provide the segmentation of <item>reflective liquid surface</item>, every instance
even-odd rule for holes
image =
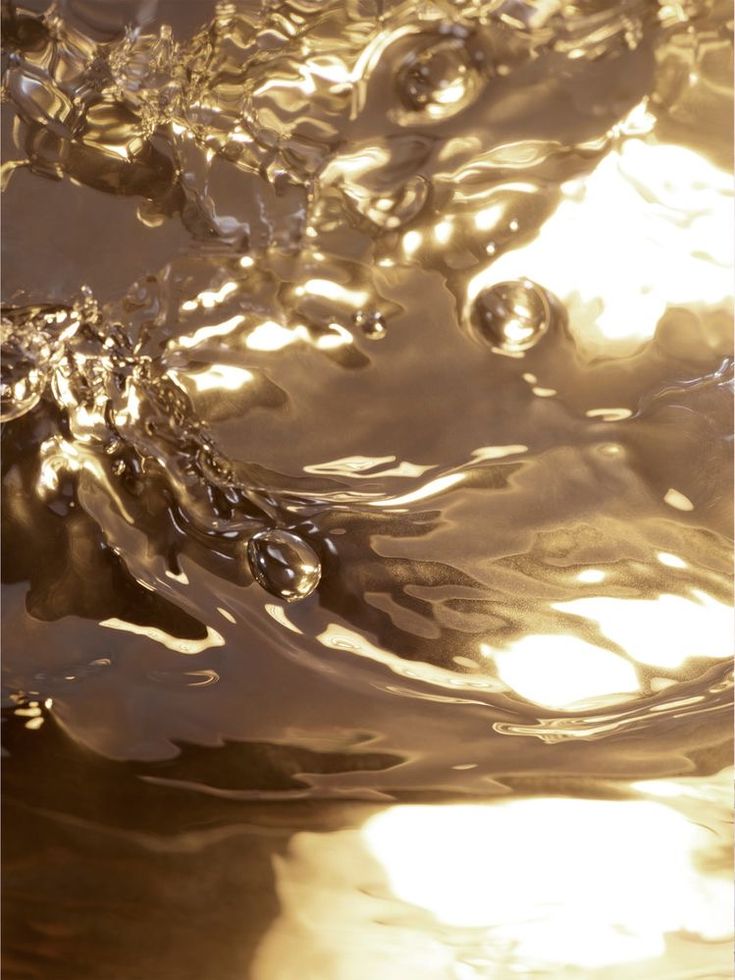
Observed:
[[[2,366],[5,967],[8,977],[104,980],[508,980],[519,977],[678,979],[732,977],[730,864],[732,581],[732,25],[730,5],[700,0],[691,3],[481,2],[114,0],[3,4],[3,257]]]

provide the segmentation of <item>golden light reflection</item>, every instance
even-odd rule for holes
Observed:
[[[231,365],[219,364],[213,364],[203,370],[195,372],[169,371],[183,382],[189,381],[199,393],[214,390],[223,390],[236,391],[254,380],[254,376],[252,372],[246,369]]]
[[[322,334],[315,339],[314,344],[318,349],[327,350],[335,349],[352,343],[354,339],[349,330],[337,323],[331,323],[329,326],[329,333]]]
[[[659,0],[658,20],[687,26],[670,38],[622,4],[619,52],[607,46],[612,11],[548,0],[386,5],[382,2],[260,4],[217,3],[212,23],[156,53],[147,13],[117,41],[105,14],[100,46],[64,25],[66,7],[84,24],[85,2],[51,4],[42,26],[10,9],[16,101],[15,149],[30,157],[3,165],[3,178],[59,177],[60,214],[80,211],[83,186],[119,200],[101,219],[127,253],[143,225],[163,229],[137,257],[141,277],[129,295],[92,267],[88,286],[43,334],[80,341],[52,363],[52,392],[12,437],[9,490],[24,522],[10,548],[20,550],[16,685],[61,685],[57,708],[70,751],[79,743],[103,781],[107,757],[153,760],[186,740],[180,776],[194,759],[197,778],[171,781],[164,797],[130,795],[125,824],[55,802],[57,816],[81,814],[69,846],[91,839],[77,862],[82,883],[121,872],[124,899],[128,864],[141,903],[150,896],[138,873],[147,856],[168,874],[149,894],[167,900],[161,927],[164,961],[176,944],[172,923],[226,943],[233,908],[251,942],[274,897],[260,858],[271,854],[280,913],[250,964],[251,947],[233,969],[256,980],[497,980],[544,976],[599,980],[724,977],[717,947],[731,934],[733,896],[720,826],[731,813],[731,780],[676,776],[711,770],[718,730],[699,724],[724,702],[724,668],[698,664],[701,683],[681,684],[693,659],[729,660],[735,631],[730,607],[689,583],[684,557],[654,548],[649,534],[692,557],[692,582],[716,580],[715,567],[696,569],[705,495],[656,484],[648,440],[669,446],[669,414],[643,418],[640,453],[610,442],[593,450],[618,459],[617,473],[583,462],[566,497],[544,473],[558,447],[587,453],[588,435],[668,397],[672,377],[697,395],[706,362],[685,363],[675,316],[659,350],[610,372],[584,426],[572,417],[606,366],[561,368],[572,348],[554,347],[567,312],[579,350],[601,356],[630,351],[649,339],[672,306],[711,312],[733,298],[733,179],[691,149],[655,141],[653,129],[718,149],[708,97],[717,90],[724,23]],[[88,653],[90,608],[128,611],[100,622],[102,640],[146,653],[195,655],[226,644],[215,627],[193,640],[148,624],[156,590],[218,625],[233,647],[209,711],[159,685],[136,697],[148,681],[207,686],[220,680],[215,669],[153,672],[132,662],[108,682],[85,681],[85,663],[58,677],[32,655],[43,624],[64,617],[58,637]],[[74,893],[44,912],[32,859],[17,861],[39,949],[20,935],[19,956],[59,962],[85,931]],[[498,281],[538,290],[542,314],[519,302],[484,320],[512,349],[476,350],[456,334],[454,301],[470,275],[467,304]],[[304,547],[264,552],[264,568],[292,576],[324,574],[320,592],[298,610],[251,587],[243,548],[256,522]],[[168,900],[191,868],[204,871],[193,895],[224,879],[234,887],[215,922]],[[379,308],[411,311],[436,313],[414,345],[399,325],[376,355],[342,349],[386,333]],[[444,422],[475,442],[529,437],[533,458],[476,472],[482,463],[529,452],[527,445],[481,446],[463,464]],[[429,412],[416,436],[404,417],[412,389],[441,399],[447,419]],[[92,906],[92,959],[129,911]],[[497,380],[498,408],[481,432],[460,409]],[[493,356],[519,358],[549,328],[524,390],[517,400],[508,385],[521,371]],[[37,550],[33,524],[49,529],[49,574],[24,571]],[[687,77],[699,82],[702,131],[688,133]],[[46,276],[40,249],[36,284],[61,300],[69,276]],[[648,479],[668,529],[649,523],[639,477]],[[371,416],[335,445],[329,426],[345,427],[345,406]],[[354,398],[349,374],[367,381],[385,371],[372,400]],[[633,529],[622,544],[606,531],[606,505]],[[672,594],[631,598],[641,581],[668,580]],[[39,701],[14,711],[31,731],[45,724]],[[605,132],[650,75],[652,95]],[[462,804],[394,805],[396,799],[458,798]],[[138,196],[135,237],[127,239],[125,212]],[[22,404],[31,379],[23,375],[7,392]],[[38,849],[53,878],[65,856]],[[48,509],[27,500],[27,472]],[[166,568],[181,551],[191,575]],[[268,592],[287,594],[266,574],[256,577]],[[169,602],[164,621],[183,621]]]
[[[454,228],[453,222],[445,220],[435,224],[433,232],[435,240],[440,244],[447,244],[451,238]]]
[[[586,179],[566,188],[568,195],[530,243],[503,253],[469,282],[467,301],[471,304],[480,291],[499,282],[525,278],[542,283],[566,305],[576,340],[591,353],[630,350],[653,335],[656,325],[669,306],[718,305],[732,300],[733,241],[732,178],[697,153],[684,147],[628,138],[617,150],[610,151]],[[479,213],[480,227],[489,230],[496,215],[492,208]]]
[[[304,283],[303,288],[304,292],[338,302],[359,306],[367,301],[368,293],[362,290],[349,289],[337,283],[323,279],[310,279]]]
[[[445,689],[454,689],[458,691],[502,691],[502,685],[495,678],[488,676],[473,676],[457,674],[453,671],[422,661],[409,661],[370,642],[358,632],[338,623],[329,623],[326,629],[315,640],[328,649],[352,654],[386,666],[394,673],[409,680],[417,680]],[[440,694],[425,694],[405,691],[413,696],[440,701],[455,701],[454,697],[445,697]]]
[[[129,524],[133,524],[134,520],[123,499],[108,479],[104,468],[95,453],[86,449],[83,444],[77,445],[59,436],[54,436],[43,442],[39,450],[40,464],[37,485],[39,496],[43,499],[57,490],[59,485],[59,475],[63,473],[89,473],[95,482],[106,487],[106,491],[114,502],[119,512]]]
[[[692,816],[666,801],[666,794],[648,800],[647,783],[640,783],[641,798],[622,800],[539,797],[464,804],[390,806],[368,817],[361,827],[323,833],[298,832],[274,862],[281,912],[258,948],[252,969],[253,980],[278,980],[297,976],[302,980],[493,980],[518,976],[578,976],[588,980],[628,977],[715,976],[728,960],[733,906],[726,842],[697,821],[698,779],[689,788]],[[718,798],[723,814],[728,805]]]
[[[513,445],[480,447],[472,451],[473,460],[478,461],[499,459],[509,456],[528,452],[528,446],[521,444],[515,444]]]
[[[676,509],[686,512],[694,510],[694,505],[691,500],[682,493],[674,488],[669,488],[664,497],[664,502]]]
[[[732,895],[728,879],[703,874],[695,863],[697,851],[708,846],[707,832],[659,802],[535,798],[485,805],[395,807],[370,819],[362,832],[370,848],[388,874],[393,893],[403,901],[429,910],[439,921],[458,928],[488,928],[488,940],[504,949],[509,960],[528,967],[548,965],[594,968],[662,956],[667,934],[685,930],[711,940],[727,937],[731,931]]]
[[[688,567],[686,562],[680,556],[665,552],[658,552],[657,557],[660,562],[666,566],[680,569],[684,569]]]
[[[368,502],[370,506],[381,507],[393,507],[400,506],[426,499],[445,491],[461,482],[465,479],[465,473],[452,473],[438,478],[411,492],[397,497],[390,497]]]
[[[350,478],[374,480],[378,477],[382,478],[389,476],[407,478],[419,477],[434,467],[430,465],[423,466],[405,461],[397,462],[396,456],[374,457],[360,456],[356,455],[342,458],[318,464],[303,466],[304,472],[320,475],[337,475]],[[397,465],[374,472],[379,466],[396,462]]]
[[[377,146],[370,146],[353,153],[342,153],[329,162],[325,168],[323,178],[327,183],[336,182],[346,178],[350,183],[350,188],[354,183],[358,188],[360,178],[374,169],[384,165],[389,161],[389,155],[384,148]]]
[[[224,302],[231,294],[237,290],[237,283],[233,281],[227,281],[217,290],[205,290],[199,293],[194,300],[184,301],[181,306],[182,310],[187,311],[192,311],[200,307],[204,309],[212,309]]]
[[[690,598],[667,594],[661,595],[654,599],[627,599],[599,596],[581,598],[554,604],[554,609],[584,617],[594,622],[606,636],[617,644],[638,663],[670,669],[679,669],[691,658],[727,659],[732,655],[735,627],[731,608],[698,589],[692,589]]]
[[[180,336],[169,342],[170,346],[175,346],[186,349],[191,349],[199,346],[214,338],[228,336],[240,326],[245,320],[244,316],[238,314],[220,323],[201,327],[192,334]]]
[[[187,655],[195,655],[209,648],[224,646],[224,639],[218,632],[211,627],[207,627],[206,636],[200,640],[182,638],[173,636],[158,628],[131,623],[117,618],[110,618],[99,622],[100,626],[145,637],[175,652]]]
[[[597,584],[605,580],[606,574],[603,570],[591,568],[579,572],[576,577],[579,582],[586,584]]]
[[[265,321],[257,326],[248,336],[245,343],[249,349],[267,352],[277,351],[295,342],[299,337],[295,330],[288,329],[273,321]]]
[[[417,230],[412,230],[404,233],[402,240],[402,247],[406,256],[411,256],[420,248],[423,240],[422,234]]]
[[[505,683],[524,698],[538,705],[554,709],[565,709],[602,698],[625,697],[639,690],[639,681],[634,666],[621,656],[595,646],[571,635],[532,635],[528,634],[510,644],[508,649],[494,650],[486,644],[481,644],[481,652],[495,662],[498,674]]]
[[[277,622],[292,632],[298,634],[303,634],[302,630],[289,620],[285,610],[280,606],[273,603],[265,603],[265,611]]]

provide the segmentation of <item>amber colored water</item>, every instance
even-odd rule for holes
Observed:
[[[519,976],[606,980],[714,980],[731,976],[732,328],[732,14],[729,3],[537,0],[210,2],[203,0],[41,0],[3,6],[2,470],[3,474],[4,977],[13,980],[510,980]]]

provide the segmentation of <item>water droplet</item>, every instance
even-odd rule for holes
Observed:
[[[309,544],[292,532],[277,528],[257,532],[251,537],[247,546],[248,562],[256,580],[266,591],[288,602],[296,601],[307,597],[316,589],[321,576],[321,565],[318,557]]]
[[[374,340],[379,340],[386,336],[387,331],[385,322],[382,314],[376,311],[359,311],[354,314],[353,319],[355,326],[359,327],[367,338]]]
[[[473,95],[477,86],[478,76],[463,38],[446,38],[419,52],[411,54],[406,60],[398,78],[399,93],[404,106],[411,112],[421,112],[438,119],[447,118],[464,107]]]
[[[535,345],[548,329],[551,318],[551,309],[545,290],[528,280],[524,279],[499,283],[481,292],[475,301],[474,317],[477,328],[483,338],[509,352],[523,352]]]

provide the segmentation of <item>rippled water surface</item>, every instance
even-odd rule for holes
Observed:
[[[2,338],[5,968],[7,980],[470,980],[554,977],[588,980],[713,980],[732,976],[730,859],[732,582],[732,7],[717,0],[658,2],[269,0],[31,0],[3,5],[3,297]]]

